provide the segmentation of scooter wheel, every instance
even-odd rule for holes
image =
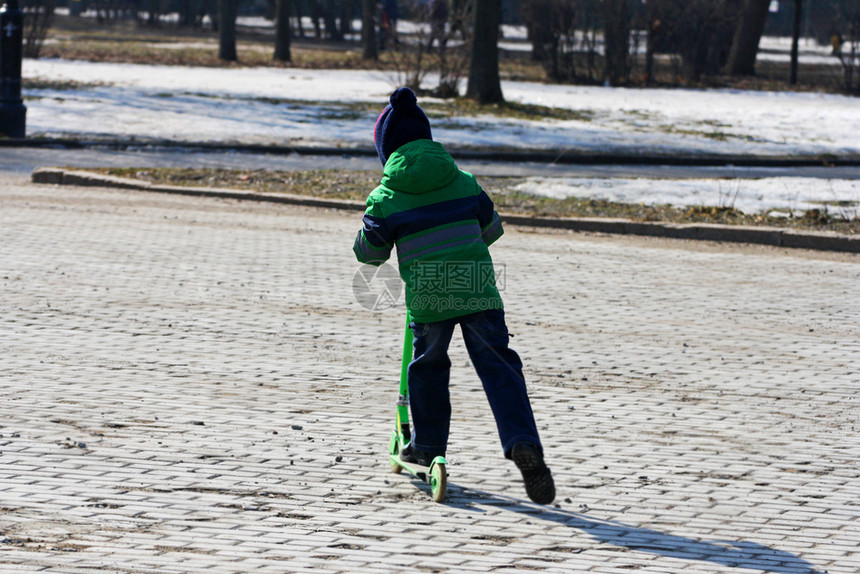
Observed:
[[[430,471],[430,482],[432,498],[434,502],[441,502],[445,499],[447,491],[447,476],[446,465],[443,463],[438,463],[433,465]]]
[[[395,461],[399,457],[400,451],[400,443],[397,433],[394,433],[391,438],[389,446],[389,459],[391,471],[396,474],[402,473],[403,467]]]

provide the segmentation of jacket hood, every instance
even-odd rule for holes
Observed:
[[[436,190],[451,184],[458,175],[459,171],[452,157],[440,143],[431,140],[423,139],[405,144],[392,153],[385,165],[381,184],[387,188],[396,191],[413,194],[419,194]]]

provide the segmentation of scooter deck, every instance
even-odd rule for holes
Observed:
[[[447,465],[447,460],[441,456],[434,458],[430,466],[425,466],[415,463],[401,461],[399,454],[391,454],[390,459],[391,463],[400,466],[410,474],[414,475],[424,482],[430,482],[429,477],[434,466],[439,465]]]
[[[401,460],[400,455],[402,448],[398,448],[401,443],[396,433],[392,438],[391,449],[389,455],[389,460],[392,471],[398,473],[405,470],[422,481],[430,485],[432,499],[436,502],[441,502],[445,499],[447,491],[447,462],[445,458],[440,456],[435,457],[429,466],[422,465]]]

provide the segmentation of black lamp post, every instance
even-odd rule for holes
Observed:
[[[23,33],[22,25],[23,21],[23,15],[18,4],[18,0],[8,0],[0,9],[0,133],[13,138],[25,138],[25,124],[26,108],[21,97],[21,77]]]

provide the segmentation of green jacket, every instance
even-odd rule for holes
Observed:
[[[490,309],[503,309],[503,304],[496,283],[496,277],[488,246],[503,234],[501,222],[491,200],[472,175],[458,169],[454,161],[441,144],[425,139],[404,144],[392,154],[385,165],[381,183],[368,197],[363,229],[358,232],[353,249],[358,261],[378,265],[388,259],[392,249],[396,246],[400,275],[405,284],[407,309],[416,323],[436,322]]]

